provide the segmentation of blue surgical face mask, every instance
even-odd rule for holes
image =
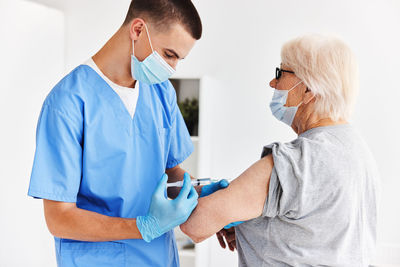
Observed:
[[[161,83],[167,80],[175,71],[157,52],[153,49],[147,25],[145,23],[145,29],[146,27],[147,34],[152,51],[152,53],[141,62],[135,57],[134,52],[134,41],[132,41],[133,52],[131,58],[131,74],[134,79],[147,84],[156,84]]]
[[[303,101],[298,104],[297,106],[289,107],[284,106],[286,103],[288,95],[289,92],[297,87],[302,81],[299,82],[290,89],[288,90],[279,90],[275,89],[274,92],[272,99],[270,103],[270,108],[272,112],[273,115],[279,120],[285,123],[290,126],[292,125],[295,116],[297,112],[298,108],[303,102]]]

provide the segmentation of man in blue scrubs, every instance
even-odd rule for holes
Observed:
[[[36,136],[36,149],[28,195],[43,199],[47,226],[55,238],[57,266],[180,266],[172,229],[185,221],[197,204],[198,194],[191,184],[189,176],[179,166],[193,151],[191,140],[176,102],[175,91],[168,79],[175,70],[177,63],[187,55],[201,35],[202,29],[200,17],[190,0],[133,0],[123,25],[96,55],[64,77],[51,91],[45,99],[38,122]],[[168,195],[174,200],[166,198],[166,183],[182,180],[184,176],[184,185],[180,191],[169,191]],[[220,183],[198,189],[201,197],[225,186]]]

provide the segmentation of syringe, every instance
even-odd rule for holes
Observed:
[[[211,183],[217,181],[217,180],[209,178],[200,178],[198,179],[193,179],[191,180],[191,184],[194,186],[198,186],[210,184]],[[167,188],[170,187],[182,187],[183,185],[183,181],[176,181],[178,182],[168,183],[167,184]]]

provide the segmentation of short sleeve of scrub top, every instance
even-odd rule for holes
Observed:
[[[60,95],[50,94],[46,100],[41,110],[38,122],[36,134],[36,148],[29,189],[28,194],[33,197],[65,202],[76,202],[81,179],[82,159],[82,123],[79,118],[81,116],[74,116],[71,112],[75,107],[71,105],[69,108],[64,105],[69,101],[60,101],[61,106],[67,109],[53,107],[49,102],[56,97],[60,97]]]
[[[186,158],[190,156],[194,149],[190,136],[182,115],[180,111],[177,103],[175,91],[171,84],[172,100],[171,107],[172,121],[173,119],[171,130],[170,141],[170,145],[167,160],[166,169],[172,168],[183,162]]]

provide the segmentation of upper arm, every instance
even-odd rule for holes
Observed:
[[[271,173],[273,166],[273,162],[272,155],[269,155],[256,162],[230,184],[226,189],[220,190],[208,196],[198,200],[198,205],[188,220],[181,227],[182,231],[191,237],[194,241],[199,242],[212,235],[228,224],[235,221],[242,221],[252,219],[261,216],[268,192]]]

